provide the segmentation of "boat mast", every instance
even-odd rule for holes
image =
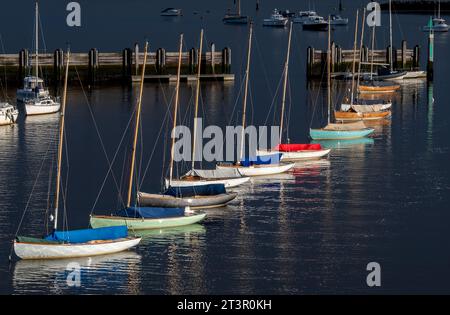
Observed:
[[[357,10],[356,13],[355,35],[354,40],[353,59],[352,72],[352,76],[351,95],[351,99],[350,101],[352,106],[353,104],[354,87],[355,75],[356,54],[357,38],[358,29],[359,19],[359,10]]]
[[[241,14],[240,0],[237,0],[237,15],[240,16]]]
[[[357,80],[357,87],[356,91],[358,92],[360,84],[361,65],[362,59],[362,52],[364,36],[365,24],[365,18],[366,10],[364,7],[363,11],[362,26],[361,36],[360,38],[359,57],[358,69]]]
[[[133,180],[135,164],[136,151],[137,141],[140,124],[141,109],[142,101],[143,89],[147,59],[148,42],[146,41],[144,51],[144,58],[142,68],[139,95],[138,100],[136,106],[136,111],[135,115],[136,115],[134,135],[132,147],[132,155],[131,160],[130,173],[128,187],[127,202],[126,206],[128,209],[131,205],[131,198],[132,194]]]
[[[281,144],[282,140],[283,130],[284,115],[286,99],[287,84],[288,74],[289,62],[290,54],[291,42],[291,38],[292,28],[293,22],[290,22],[290,25],[288,39],[288,46],[285,64],[284,69],[284,82],[282,100],[281,112],[280,125],[280,132],[279,143]]]
[[[39,51],[39,8],[38,1],[36,1],[35,4],[35,73],[36,87],[38,83],[38,75],[39,57],[38,55]]]
[[[181,70],[182,52],[183,38],[183,34],[181,34],[180,37],[179,51],[178,60],[177,81],[176,85],[175,98],[175,102],[173,116],[173,127],[172,132],[176,132],[175,131],[177,120],[177,116],[179,97],[179,92],[180,80]],[[169,185],[170,187],[173,177],[174,154],[175,137],[172,137],[171,152],[170,166]]]
[[[441,17],[440,11],[441,12],[440,0],[438,2],[438,19],[442,18]]]
[[[248,49],[247,62],[245,76],[245,85],[243,103],[242,125],[241,138],[241,146],[240,151],[239,160],[242,160],[243,156],[244,146],[245,135],[244,131],[245,129],[246,115],[247,100],[248,92],[249,70],[250,66],[251,52],[252,37],[253,27],[253,22],[250,22],[249,36],[248,41]]]
[[[327,94],[328,112],[328,116],[327,114],[328,120],[328,124],[332,123],[331,122],[331,20],[329,15],[328,20],[328,35],[327,64]]]
[[[374,53],[375,35],[375,31],[376,25],[374,25],[372,31],[372,36],[371,59],[371,66],[370,70],[371,72],[370,76],[372,82],[373,81],[373,77],[374,59]]]
[[[201,29],[200,36],[200,42],[197,63],[198,63],[197,76],[196,92],[195,99],[195,104],[194,123],[193,136],[192,157],[192,164],[191,168],[193,171],[195,164],[195,159],[196,139],[197,125],[198,109],[199,101],[200,87],[201,65],[202,46],[203,44],[203,29]]]
[[[68,49],[66,56],[66,65],[65,74],[63,95],[61,107],[59,129],[58,155],[57,167],[56,186],[55,199],[54,222],[54,231],[58,230],[57,229],[58,223],[58,212],[60,192],[61,170],[64,135],[65,119],[66,102],[67,96],[68,74],[69,65],[70,57],[70,52]]]
[[[393,46],[392,29],[392,13],[391,0],[389,0],[389,11],[390,29],[390,48],[389,52],[390,64],[390,69],[392,73],[393,71]]]

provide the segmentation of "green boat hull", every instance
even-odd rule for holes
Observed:
[[[125,225],[131,230],[143,230],[158,229],[183,226],[193,224],[202,221],[207,215],[203,213],[199,214],[188,215],[180,217],[174,217],[154,219],[130,218],[121,217],[113,216],[91,216],[90,221],[90,225],[94,228],[106,227],[115,226]]]

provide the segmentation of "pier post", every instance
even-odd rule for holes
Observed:
[[[134,57],[135,71],[135,75],[139,75],[139,65],[140,61],[139,54],[139,44],[137,43],[135,43],[134,48]]]
[[[413,56],[413,67],[414,69],[418,69],[419,67],[420,53],[420,49],[419,45],[417,45],[414,47]]]
[[[63,57],[63,51],[60,49],[56,49],[54,53],[53,60],[53,72],[54,86],[57,88],[59,86],[61,79],[63,66],[64,62]]]
[[[363,55],[364,56],[363,61],[367,63],[368,61],[369,63],[369,48],[366,46],[364,46]]]
[[[215,44],[213,43],[211,43],[211,69],[212,73],[215,73]]]
[[[402,43],[402,53],[401,51],[402,55],[402,69],[404,69],[406,68],[407,58],[407,44],[406,40],[403,40]]]
[[[334,41],[331,44],[331,71],[332,73],[335,72],[334,65],[335,67],[336,51],[336,45]]]
[[[433,70],[434,64],[434,33],[432,32],[429,33],[428,42],[428,52],[427,71],[427,80],[429,81],[433,81],[434,77],[434,68]]]
[[[389,64],[391,63],[391,60],[390,59],[392,47],[389,45],[386,50],[386,63]],[[392,55],[393,57],[393,54]]]
[[[231,48],[229,47],[225,47],[224,50],[226,53],[226,55],[224,59],[225,63],[224,62],[225,68],[224,73],[231,73]]]
[[[19,53],[19,70],[18,72],[19,82],[21,82],[25,76],[28,71],[29,63],[29,53],[27,49],[22,49]]]
[[[92,48],[89,52],[88,56],[89,58],[88,70],[89,84],[94,86],[97,80],[98,59],[98,51],[96,48]]]
[[[195,48],[191,48],[189,51],[189,72],[190,74],[194,74],[197,66],[198,66],[197,62],[198,58],[197,59],[198,53],[198,52]]]
[[[313,72],[314,56],[314,48],[310,46],[307,49],[307,79],[311,79],[312,77]]]
[[[125,48],[122,53],[122,80],[123,82],[127,82],[131,78],[132,58],[132,52],[130,48]]]
[[[166,62],[166,52],[164,48],[158,48],[156,55],[156,66],[158,73],[162,74],[165,70]]]

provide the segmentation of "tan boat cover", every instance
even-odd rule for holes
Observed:
[[[359,121],[358,122],[350,123],[332,123],[328,124],[324,129],[323,127],[324,130],[337,131],[343,131],[358,130],[365,129],[367,128],[363,121]]]
[[[372,104],[368,105],[364,104],[365,105],[356,104],[352,105],[348,104],[342,104],[341,106],[341,110],[344,111],[348,111],[351,109],[358,113],[381,112],[379,111],[381,111],[389,109],[392,105],[392,103],[387,103],[383,104]]]
[[[197,176],[204,179],[218,179],[237,178],[242,177],[238,170],[234,168],[229,168],[231,169],[224,169],[206,170],[202,170],[194,169],[190,171],[183,176]]]

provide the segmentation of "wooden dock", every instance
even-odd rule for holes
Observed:
[[[139,75],[142,66],[144,54],[137,44],[132,48],[126,48],[119,52],[101,52],[94,48],[86,52],[71,52],[69,79],[77,79],[78,75],[90,85],[94,85],[98,83],[114,81],[133,82],[134,76]],[[201,58],[202,66],[202,80],[216,80],[227,81],[234,80],[234,76],[231,72],[231,49],[226,47],[217,52],[213,43],[207,52],[203,53]],[[150,80],[171,81],[176,73],[178,58],[178,52],[166,52],[164,48],[159,48],[155,51],[149,52],[147,60],[146,79]],[[23,77],[31,73],[36,61],[36,55],[23,48],[18,54],[0,54],[0,65],[5,71],[8,82],[21,84]],[[51,53],[39,53],[40,74],[50,84],[62,82],[65,54],[63,50],[58,49]],[[198,58],[198,50],[193,48],[188,51],[182,53],[182,79],[189,81],[196,73]]]
[[[373,58],[375,66],[375,71],[379,66],[390,65],[390,46],[383,50],[371,50],[367,47],[363,46],[361,57],[359,49],[355,52],[351,49],[346,50],[332,42],[331,51],[331,68],[332,74],[340,72],[351,72],[353,60],[356,52],[356,61],[361,63],[362,72],[370,70],[370,64]],[[420,58],[420,48],[417,44],[413,49],[407,47],[407,42],[402,40],[401,49],[396,49],[394,46],[392,53],[394,69],[399,70],[419,70],[420,66],[419,62]],[[321,78],[327,68],[327,50],[317,50],[312,47],[308,47],[307,52],[307,79]]]

